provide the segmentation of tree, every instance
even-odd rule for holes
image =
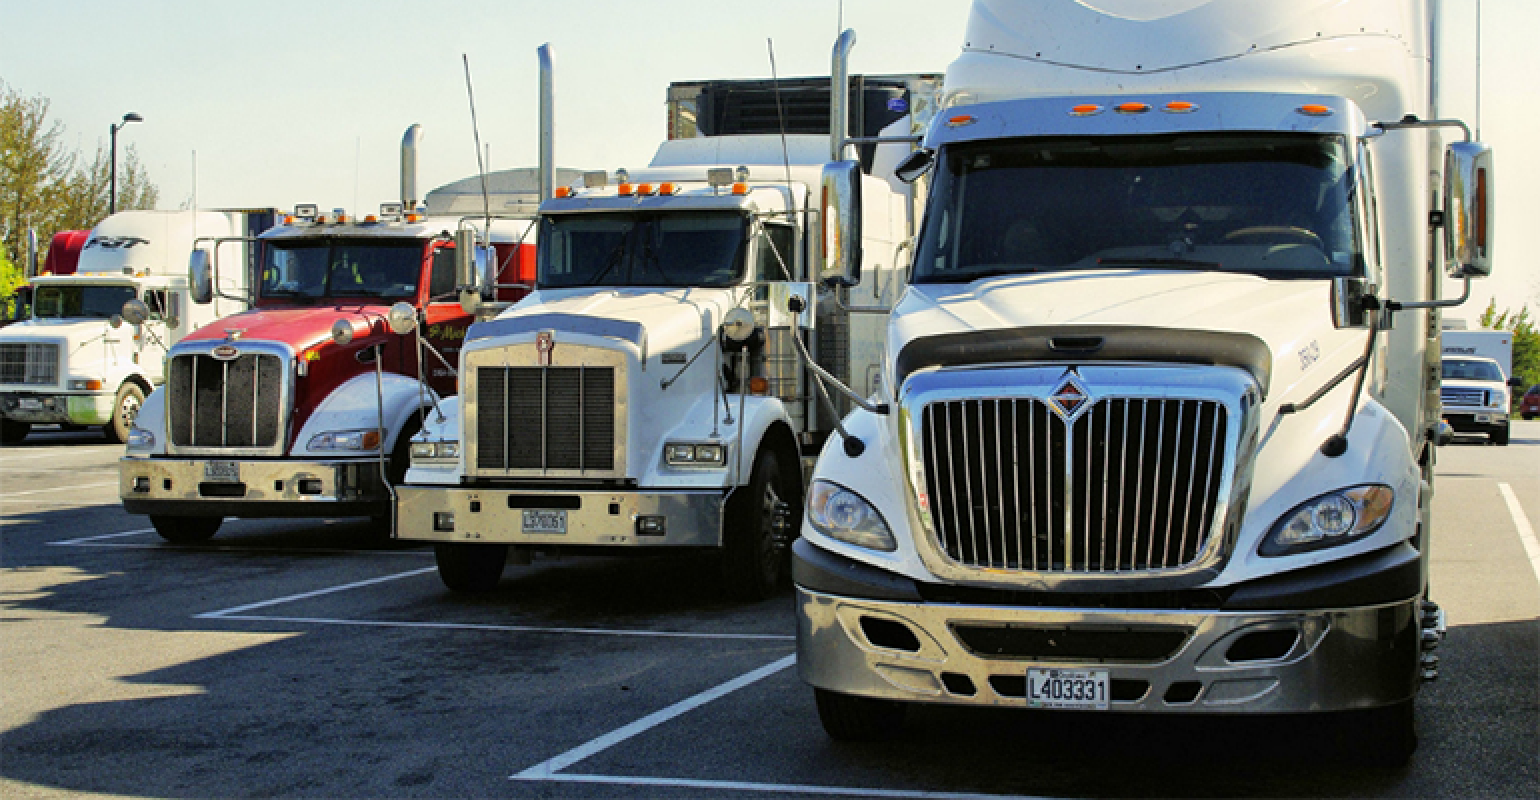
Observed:
[[[4,250],[0,247],[0,320],[10,320],[15,318],[16,310],[15,306],[16,300],[14,296],[16,289],[25,283],[25,278],[21,267],[8,259]]]
[[[1522,306],[1516,313],[1509,309],[1498,312],[1494,298],[1478,320],[1482,328],[1493,330],[1503,330],[1512,332],[1513,358],[1512,362],[1513,374],[1521,379],[1525,386],[1540,384],[1540,335],[1526,305]]]

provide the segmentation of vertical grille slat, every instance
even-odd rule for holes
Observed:
[[[607,472],[615,470],[615,369],[610,367],[557,367],[501,366],[477,368],[477,407],[475,463],[478,469],[504,471],[516,470],[590,472]]]
[[[1219,402],[1205,400],[1115,397],[1098,399],[1068,423],[1039,398],[987,398],[931,402],[920,414],[921,465],[938,546],[948,559],[964,566],[986,569],[1062,573],[1122,573],[1175,569],[1201,557],[1212,533],[1224,469],[1225,409]]]
[[[278,445],[284,412],[281,392],[284,360],[277,355],[245,353],[225,362],[203,354],[181,355],[172,358],[167,381],[167,412],[172,445],[182,447],[221,448],[270,448]]]

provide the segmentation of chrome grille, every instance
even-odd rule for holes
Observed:
[[[1441,399],[1443,404],[1449,406],[1479,406],[1485,404],[1485,391],[1480,389],[1453,387],[1442,387],[1441,392]]]
[[[273,354],[244,353],[232,360],[220,360],[204,354],[180,355],[172,358],[167,383],[168,420],[172,445],[183,447],[242,448],[276,446],[283,427],[283,404],[282,397],[283,359]]]
[[[481,470],[546,470],[611,472],[615,470],[616,442],[615,368],[599,366],[543,367],[536,366],[477,367],[475,465]]]
[[[1225,407],[1211,400],[1103,397],[1068,424],[1040,398],[986,398],[933,402],[924,407],[922,422],[924,475],[938,547],[949,560],[966,567],[1026,572],[1073,573],[1141,572],[1179,568],[1198,560],[1213,534],[1224,472],[1226,425]]]
[[[0,384],[56,385],[58,380],[59,345],[55,343],[0,343]]]

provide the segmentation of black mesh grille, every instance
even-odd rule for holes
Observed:
[[[182,355],[172,359],[167,385],[171,442],[176,446],[191,447],[236,448],[271,447],[277,444],[282,425],[282,359],[275,355],[243,354],[230,361],[219,360],[207,355]]]
[[[52,343],[0,343],[0,384],[55,385],[58,380],[59,345]]]
[[[929,499],[942,551],[955,562],[968,566],[1012,570],[1080,573],[1159,570],[1189,565],[1202,552],[1211,532],[1223,470],[1225,423],[1223,408],[1215,402],[1172,399],[1114,398],[1099,400],[1068,425],[1040,399],[1001,398],[933,403],[924,410],[925,468]]]
[[[482,367],[477,369],[477,419],[475,463],[479,469],[506,470],[566,470],[613,471],[615,459],[615,370],[609,367]]]

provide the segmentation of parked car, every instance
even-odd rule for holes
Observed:
[[[1530,420],[1540,415],[1540,384],[1536,384],[1529,387],[1519,403],[1519,412],[1524,420]]]

